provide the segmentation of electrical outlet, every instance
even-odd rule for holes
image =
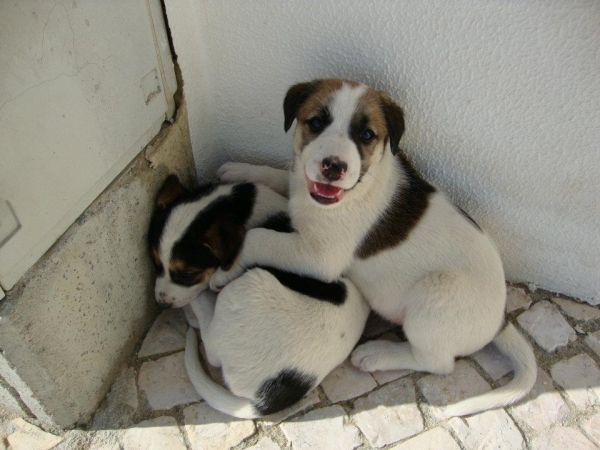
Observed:
[[[21,226],[16,215],[9,202],[4,199],[0,199],[0,248],[11,238],[18,232]]]

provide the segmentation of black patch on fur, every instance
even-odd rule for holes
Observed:
[[[314,93],[317,83],[315,82],[308,82],[294,85],[288,90],[284,100],[283,110],[284,108],[284,129],[286,133],[291,127],[297,115],[298,111],[304,102]]]
[[[407,238],[412,229],[416,226],[428,207],[430,195],[435,192],[435,188],[423,179],[419,175],[401,151],[398,156],[401,160],[401,164],[405,173],[406,183],[397,185],[395,194],[385,211],[380,215],[378,222],[373,225],[356,250],[355,255],[362,260],[375,255],[381,251],[398,245]]]
[[[269,272],[284,286],[294,291],[318,300],[327,302],[337,306],[341,305],[345,302],[347,294],[346,286],[342,281],[326,282],[312,278],[284,271],[270,267],[266,267],[260,266],[259,268]]]
[[[456,207],[459,211],[467,220],[471,222],[471,224],[477,228],[480,232],[484,232],[483,231],[481,228],[471,216],[465,211],[461,208],[457,206]]]
[[[316,382],[316,376],[303,373],[293,368],[289,368],[281,371],[275,376],[264,381],[256,394],[256,401],[254,405],[258,412],[264,415],[272,414],[280,411],[296,403],[313,387]]]
[[[366,129],[369,122],[369,118],[365,115],[361,115],[353,117],[350,123],[348,132],[351,139],[355,144],[358,150],[361,160],[365,159],[364,158],[364,146],[370,144],[365,144],[360,137],[361,133]]]
[[[252,212],[254,206],[256,194],[256,186],[251,183],[243,183],[234,186],[230,195],[218,198],[201,211],[192,222],[183,236],[174,245],[172,251],[172,259],[180,259],[186,262],[186,265],[201,269],[209,267],[216,267],[229,264],[238,253],[243,243],[243,236],[239,238],[228,233],[236,227],[244,227]],[[224,227],[218,227],[218,232],[221,236],[221,244],[231,247],[222,252],[225,256],[219,260],[213,252],[203,245],[204,238],[211,227],[222,223]]]
[[[269,216],[266,220],[260,227],[279,232],[284,233],[290,233],[295,231],[292,226],[290,217],[287,213],[283,212],[278,213]]]

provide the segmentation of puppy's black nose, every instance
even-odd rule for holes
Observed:
[[[341,179],[345,174],[347,170],[348,166],[346,162],[342,161],[337,157],[329,157],[323,159],[321,163],[321,174],[326,178],[331,181],[336,181]]]
[[[157,303],[161,309],[167,309],[171,308],[172,305],[168,303],[164,302],[157,301]]]

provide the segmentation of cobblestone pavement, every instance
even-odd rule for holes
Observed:
[[[591,449],[600,447],[600,309],[540,291],[532,292],[523,287],[509,286],[507,308],[510,320],[529,338],[534,347],[539,366],[537,383],[527,398],[512,407],[485,412],[463,419],[441,420],[437,407],[502,386],[512,377],[510,363],[491,346],[457,362],[455,371],[446,377],[404,370],[369,374],[360,372],[347,363],[335,370],[319,387],[291,409],[262,420],[235,420],[214,410],[201,400],[190,384],[184,368],[183,352],[187,325],[181,310],[166,310],[158,317],[129,367],[124,368],[92,420],[85,428],[63,432],[39,428],[34,421],[21,419],[5,420],[0,426],[0,449],[33,450],[166,450],[255,449],[266,450],[289,449],[472,449],[476,448],[521,449]],[[393,340],[403,339],[401,330],[373,317],[365,330],[366,337]],[[213,377],[219,377],[218,370],[212,370]]]

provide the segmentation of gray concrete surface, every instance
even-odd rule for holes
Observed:
[[[91,205],[8,295],[0,304],[0,385],[6,386],[2,394],[15,394],[15,402],[6,405],[13,413],[21,411],[21,415],[34,416],[44,424],[65,427],[87,422],[112,383],[124,362],[128,358],[158,312],[152,297],[153,271],[147,254],[146,233],[155,194],[168,173],[177,173],[188,184],[195,183],[195,171],[191,152],[186,107],[182,105],[173,124],[163,128],[159,134]]]

